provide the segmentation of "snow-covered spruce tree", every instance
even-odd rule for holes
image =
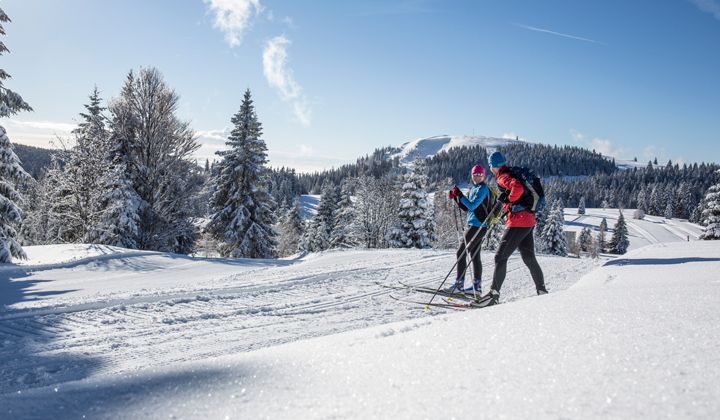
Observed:
[[[20,242],[23,246],[30,245],[41,245],[48,244],[48,230],[49,232],[48,220],[51,205],[50,192],[46,180],[47,175],[37,182],[27,182],[24,200],[27,204],[24,210],[24,216],[19,231],[19,236]]]
[[[228,150],[217,152],[222,158],[219,164],[219,174],[214,177],[215,193],[210,202],[211,218],[205,230],[218,242],[218,250],[222,256],[236,258],[270,258],[274,256],[276,244],[276,233],[272,227],[272,212],[275,204],[267,189],[268,174],[265,142],[261,139],[262,127],[257,117],[249,88],[245,93],[240,109],[231,119],[234,126],[226,143]]]
[[[313,252],[319,252],[329,249],[331,245],[331,239],[333,232],[333,228],[335,225],[335,218],[339,200],[339,193],[337,188],[330,182],[326,182],[323,187],[320,201],[317,207],[315,216],[312,219],[303,241],[303,248],[308,251]]]
[[[665,209],[664,214],[665,219],[672,219],[674,215],[674,206],[672,202],[668,202],[666,205]]]
[[[607,221],[605,217],[603,217],[600,223],[597,237],[597,241],[598,252],[605,252],[607,245]]]
[[[637,209],[643,211],[643,215],[647,210],[647,194],[646,189],[644,184],[641,186],[636,198],[637,204]]]
[[[564,232],[564,221],[561,204],[557,200],[553,204],[552,208],[548,215],[547,221],[542,233],[543,241],[546,245],[546,252],[552,255],[567,256],[567,244]]]
[[[102,191],[101,179],[107,170],[106,158],[108,141],[108,132],[106,126],[106,118],[102,113],[104,109],[100,104],[99,92],[96,87],[90,96],[90,102],[84,105],[87,112],[80,112],[81,122],[72,133],[74,137],[74,147],[56,153],[54,157],[56,161],[46,178],[48,185],[52,184],[54,188],[50,195],[53,204],[50,216],[50,229],[57,241],[74,243],[86,240],[88,229],[98,223],[99,209],[97,201]]]
[[[645,215],[644,211],[640,208],[636,209],[635,209],[633,213],[633,219],[641,220],[644,219]]]
[[[345,179],[341,185],[340,200],[337,207],[330,240],[330,248],[349,248],[357,246],[358,242],[355,234],[356,230],[354,226],[355,216],[354,206],[351,198],[354,180],[350,179]]]
[[[548,210],[548,206],[544,206],[539,208],[535,214],[536,220],[536,225],[534,229],[533,235],[534,235],[535,248],[538,253],[545,253],[547,246],[544,241],[543,235],[542,235],[547,219]]]
[[[132,138],[124,134],[133,131],[136,123],[128,106],[117,106],[113,113],[113,119],[111,123],[113,130],[107,144],[107,151],[104,159],[108,169],[104,172],[104,176],[99,180],[100,192],[96,200],[96,211],[92,219],[92,223],[87,232],[85,240],[89,243],[103,244],[133,249],[138,248],[140,212],[142,206],[147,206],[147,202],[141,199],[133,186],[131,166],[132,152]]]
[[[707,240],[716,240],[720,239],[720,183],[717,183],[708,189],[702,202],[702,212],[700,217],[701,221],[700,224],[704,226],[704,231],[700,238]]]
[[[580,215],[584,215],[586,212],[585,202],[585,198],[584,196],[580,198],[580,199],[578,207],[578,214]]]
[[[421,159],[415,158],[411,171],[404,175],[398,211],[398,225],[391,229],[388,240],[391,246],[401,248],[429,248],[432,240],[432,220],[430,212],[430,204],[427,198],[428,194],[425,190],[427,183],[427,175],[424,163]]]
[[[30,178],[23,168],[13,149],[4,127],[0,125],[0,263],[11,263],[13,258],[26,259],[26,254],[16,239],[17,233],[14,226],[19,225],[22,221],[22,212],[17,203],[22,199],[14,185],[19,181]],[[11,76],[0,68],[0,118],[8,117],[23,111],[32,111],[31,107],[24,101],[20,95],[4,86],[4,81]],[[5,34],[3,24],[11,21],[0,7],[0,36]],[[0,55],[9,51],[1,41],[0,43]]]
[[[591,236],[588,245],[588,253],[590,257],[594,259],[598,258],[599,254],[599,250],[597,240]]]
[[[127,143],[129,179],[134,190],[140,198],[137,248],[183,253],[192,251],[197,232],[191,220],[193,207],[191,202],[199,187],[194,181],[195,162],[190,160],[191,155],[199,146],[188,123],[180,121],[175,114],[179,103],[179,97],[164,81],[159,71],[153,68],[141,68],[136,75],[131,71],[127,77],[119,98],[109,104],[110,126],[113,137]]]
[[[584,227],[581,231],[578,240],[578,244],[581,251],[585,252],[589,252],[589,248],[591,244],[592,240],[592,230],[588,227]]]
[[[297,253],[300,249],[300,242],[303,236],[304,224],[300,216],[299,203],[297,199],[293,204],[285,213],[279,222],[276,230],[278,234],[278,240],[277,253],[279,257],[286,257]]]
[[[621,208],[618,213],[620,213],[616,224],[614,228],[614,232],[611,240],[608,246],[611,252],[617,254],[622,254],[626,253],[629,245],[628,231],[622,210]]]

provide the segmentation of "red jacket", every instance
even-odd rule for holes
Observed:
[[[497,175],[497,182],[499,186],[509,191],[509,195],[508,197],[509,203],[504,203],[504,208],[508,213],[506,221],[506,225],[508,228],[515,227],[534,227],[536,223],[535,215],[532,212],[525,210],[518,212],[508,212],[513,203],[520,199],[524,192],[524,188],[521,182],[511,177],[509,169],[506,165],[499,168]]]

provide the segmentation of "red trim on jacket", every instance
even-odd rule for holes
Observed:
[[[509,211],[513,203],[520,199],[524,192],[524,188],[521,182],[511,177],[509,169],[506,165],[499,168],[497,175],[497,182],[499,186],[509,191],[509,203],[504,203],[503,206],[505,210],[509,212],[508,214],[506,221],[506,225],[508,228],[515,227],[531,227],[535,226],[536,222],[535,216],[532,212],[525,210],[518,212],[510,212]]]

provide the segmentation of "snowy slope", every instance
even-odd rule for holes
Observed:
[[[391,158],[399,157],[402,163],[410,163],[418,156],[424,159],[431,157],[441,152],[449,150],[452,148],[466,146],[474,146],[478,145],[486,148],[493,149],[502,146],[515,143],[524,143],[524,141],[512,139],[487,137],[483,136],[452,136],[445,135],[433,137],[422,138],[407,142],[400,146],[401,151]]]
[[[711,418],[720,410],[720,351],[720,312],[716,304],[720,299],[720,241],[658,244],[637,250],[586,275],[577,285],[568,289],[479,310],[428,317],[418,310],[410,320],[242,353],[157,364],[118,374],[89,373],[79,380],[17,391],[7,386],[0,396],[0,409],[9,418],[272,418]],[[182,355],[196,344],[175,338],[173,351]],[[353,261],[341,253],[314,258],[347,263]],[[246,323],[226,320],[224,324],[241,336]],[[377,316],[405,308],[374,306],[371,313]],[[421,263],[421,254],[396,252],[409,262]],[[429,270],[440,262],[427,253],[428,264],[419,270]],[[565,263],[573,259],[543,260],[544,267]],[[382,252],[372,259],[388,262],[394,257]],[[324,323],[329,313],[319,312],[314,322]],[[507,286],[529,281],[509,277]],[[291,319],[269,328],[281,331]],[[51,349],[37,357],[53,357]],[[3,375],[13,371],[3,364]],[[371,324],[371,314],[366,314],[366,323]],[[356,311],[350,304],[346,312]]]
[[[628,227],[630,243],[629,250],[640,248],[650,244],[684,241],[696,241],[703,231],[703,227],[683,219],[667,219],[663,217],[646,215],[642,220],[632,219],[634,209],[624,209],[623,214]],[[619,216],[619,209],[586,208],[586,215],[577,215],[577,208],[565,208],[564,216],[565,220],[565,230],[575,232],[577,236],[583,227],[590,227],[596,237],[602,218],[606,218],[608,227],[607,240],[612,237],[613,229]]]

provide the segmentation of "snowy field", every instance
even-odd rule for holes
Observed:
[[[629,250],[636,249],[651,244],[662,242],[695,241],[702,233],[702,226],[680,219],[667,219],[663,217],[646,215],[642,220],[632,219],[634,209],[624,209],[623,214],[627,225],[630,242]],[[610,240],[615,225],[619,216],[619,209],[586,208],[585,215],[577,215],[577,208],[566,208],[564,213],[565,231],[572,231],[579,235],[580,230],[585,227],[590,227],[593,231],[593,236],[596,236],[600,224],[603,217],[607,220],[608,231],[606,240]]]
[[[700,232],[696,226],[682,221],[633,221],[628,217],[633,253],[618,260],[539,257],[551,295],[537,298],[528,271],[516,255],[511,258],[500,306],[476,311],[434,310],[395,302],[380,284],[409,283],[434,286],[446,275],[454,260],[453,252],[426,250],[357,250],[328,252],[287,260],[239,260],[211,259],[88,245],[60,245],[26,248],[30,260],[19,265],[0,267],[0,418],[286,418],[293,415],[299,418],[477,418],[479,406],[487,407],[487,417],[705,417],[718,410],[718,315],[720,244],[685,240]],[[485,289],[489,286],[493,254],[483,254]],[[594,225],[595,209],[573,223]],[[611,229],[618,211],[607,210],[608,224]],[[454,400],[467,398],[473,404],[448,404]],[[575,218],[568,208],[567,223]]]

